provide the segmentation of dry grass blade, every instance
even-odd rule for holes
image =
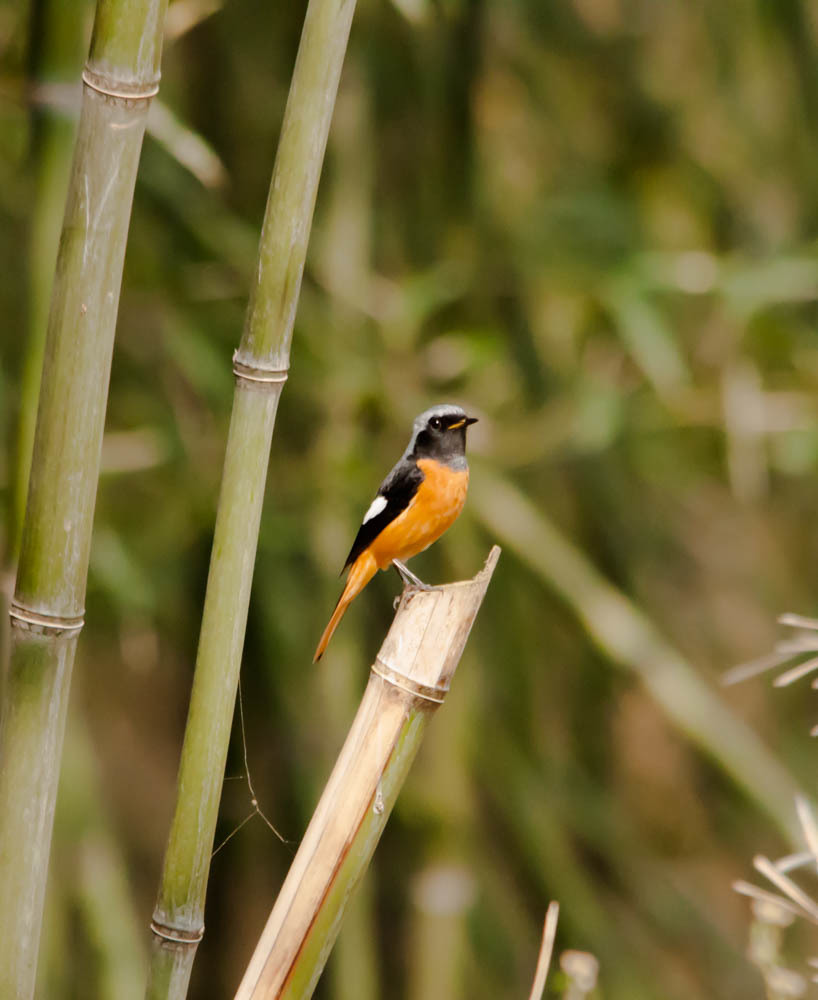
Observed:
[[[787,872],[796,870],[803,867],[808,864],[815,863],[815,856],[808,851],[786,855],[775,862],[775,867],[781,872]]]
[[[797,813],[800,822],[810,851],[814,859],[818,860],[818,825],[808,801],[804,796],[798,795],[795,800]]]
[[[807,652],[815,652],[818,648],[818,639],[810,633],[804,633],[778,642],[775,647],[775,651],[781,653],[787,653],[792,656]]]
[[[792,668],[775,678],[773,682],[773,686],[778,687],[783,687],[795,682],[818,668],[818,657],[813,657]]]
[[[783,625],[808,629],[818,631],[818,619],[811,618],[794,613],[784,613],[778,617],[778,623]]]
[[[724,686],[730,686],[744,681],[775,668],[786,662],[793,655],[792,651],[778,648],[773,652],[737,665],[724,673],[719,681]]]
[[[764,890],[744,880],[737,880],[733,882],[732,887],[735,892],[753,899],[776,905],[798,917],[803,917],[804,915],[802,908],[795,905],[784,898],[767,890]]]
[[[739,665],[726,672],[722,677],[721,682],[723,686],[733,685],[779,666],[806,653],[814,654],[807,659],[787,669],[773,680],[773,687],[783,688],[818,670],[818,638],[814,633],[818,626],[818,621],[788,612],[778,618],[780,624],[805,630],[777,643],[771,653]],[[818,688],[818,677],[812,680],[812,688]],[[818,735],[818,725],[811,730],[811,735]]]
[[[768,858],[762,855],[754,857],[753,863],[756,870],[767,877],[775,886],[795,903],[811,921],[818,923],[818,905],[794,882],[790,878],[780,871],[776,867]]]
[[[559,913],[559,903],[553,900],[547,909],[542,938],[534,980],[530,994],[529,1000],[541,1000],[545,987],[551,960],[556,933]]]

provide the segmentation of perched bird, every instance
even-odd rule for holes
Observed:
[[[425,411],[415,419],[411,439],[403,455],[383,482],[365,515],[342,571],[349,569],[346,585],[316,649],[314,663],[320,659],[348,606],[378,571],[394,565],[405,582],[422,588],[426,586],[402,563],[434,543],[453,523],[463,508],[468,487],[469,473],[465,454],[466,428],[477,420],[458,406],[443,404]]]

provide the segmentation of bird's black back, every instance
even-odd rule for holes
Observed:
[[[415,495],[424,478],[424,474],[413,459],[403,456],[391,471],[379,488],[377,494],[386,500],[386,506],[376,515],[362,523],[342,570],[342,574],[391,522],[404,511]]]

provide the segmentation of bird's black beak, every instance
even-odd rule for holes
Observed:
[[[478,418],[474,417],[467,417],[465,420],[465,425],[468,426],[478,422]]]

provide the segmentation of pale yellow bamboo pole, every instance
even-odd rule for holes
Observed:
[[[406,589],[390,630],[371,669],[370,679],[355,719],[237,993],[236,1000],[306,1000],[313,991],[339,931],[346,903],[368,864],[417,750],[429,715],[443,702],[501,551],[494,546],[483,570],[474,579],[424,591]]]

